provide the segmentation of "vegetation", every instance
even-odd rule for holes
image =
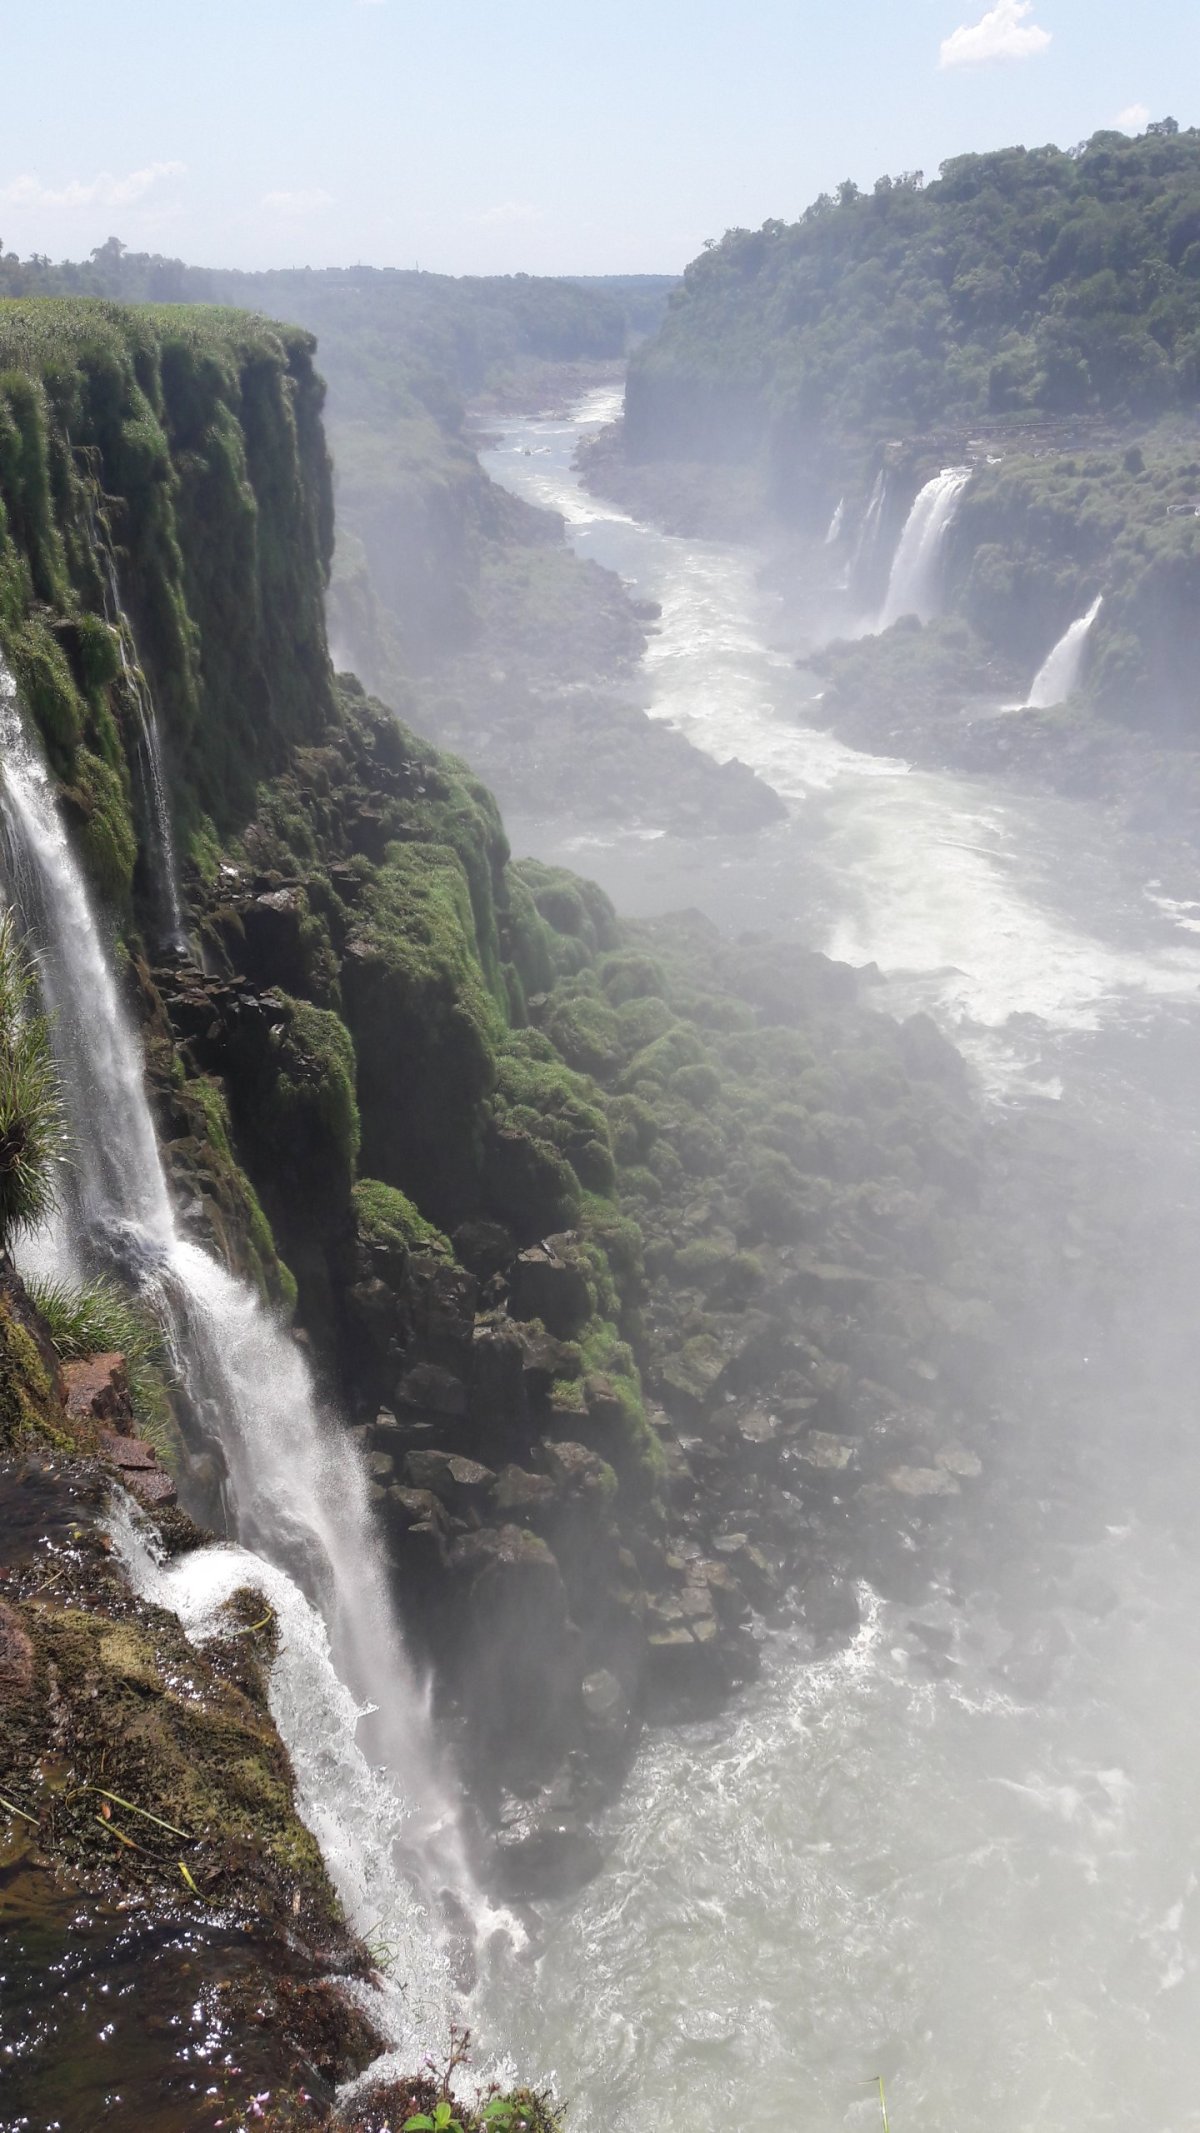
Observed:
[[[39,1226],[57,1203],[57,1173],[65,1151],[65,1121],[60,1087],[53,1060],[47,1020],[34,1004],[34,975],[17,937],[12,912],[0,912],[0,1260],[17,1232]]]
[[[48,1279],[27,1282],[27,1294],[57,1355],[66,1363],[100,1354],[119,1354],[124,1358],[132,1408],[139,1432],[172,1467],[177,1462],[180,1444],[168,1397],[165,1374],[167,1359],[160,1329],[149,1311],[111,1281],[96,1279],[77,1289]]]
[[[1143,415],[1195,404],[1200,391],[1200,135],[1167,119],[1137,139],[1102,131],[1074,150],[1018,148],[952,159],[928,187],[919,172],[881,178],[868,195],[849,182],[813,203],[798,222],[767,221],[759,231],[731,230],[689,266],[659,336],[634,354],[626,400],[630,445],[640,455],[691,449],[718,457],[770,439],[777,450],[816,449],[822,436],[862,440],[900,422],[928,427],[961,416],[1013,417],[1104,409]]]

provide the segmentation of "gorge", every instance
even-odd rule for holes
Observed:
[[[795,406],[695,372],[690,306],[777,271],[780,252],[939,210],[934,189],[730,237],[704,254],[621,375],[619,295],[333,278],[306,296],[393,358],[374,300],[461,377],[474,414],[425,400],[333,404],[353,525],[337,567],[318,349],[306,329],[200,303],[23,289],[0,305],[0,878],[44,1007],[68,1141],[51,1222],[0,1236],[0,1808],[6,1925],[3,2126],[396,2128],[443,2105],[466,2126],[606,2128],[878,2123],[928,2127],[1177,2124],[1195,2036],[1194,1543],[1200,913],[1187,708],[1190,407],[1166,439],[1124,408],[1025,409],[1012,451],[979,409],[919,408],[900,443],[850,419],[814,458]],[[1006,350],[996,394],[1037,393],[1032,353]],[[996,176],[952,165],[940,183],[955,212]],[[1162,135],[1139,154],[1195,158],[1194,137]]]

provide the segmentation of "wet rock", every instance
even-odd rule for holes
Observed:
[[[581,1686],[581,1697],[586,1723],[590,1730],[611,1740],[623,1740],[627,1729],[630,1712],[628,1696],[617,1676],[605,1667],[586,1676]]]
[[[124,1435],[110,1428],[100,1431],[99,1447],[103,1455],[116,1466],[124,1483],[147,1504],[163,1508],[174,1506],[177,1498],[173,1477],[160,1466],[157,1454],[151,1446],[134,1436]]]
[[[570,1894],[596,1875],[603,1864],[603,1853],[593,1831],[577,1810],[542,1802],[510,1802],[495,1837],[495,1859],[501,1893],[510,1897],[547,1898]]]
[[[93,1420],[106,1422],[127,1433],[132,1431],[133,1420],[125,1358],[119,1353],[108,1353],[64,1364],[62,1370],[67,1414],[74,1421]]]
[[[789,1451],[788,1460],[822,1474],[842,1474],[855,1463],[856,1445],[849,1439],[826,1432],[811,1430],[800,1443]]]
[[[572,1233],[565,1233],[517,1255],[510,1278],[512,1312],[521,1319],[540,1319],[552,1336],[566,1340],[583,1326],[592,1313],[591,1296],[587,1278],[577,1256],[577,1241]]]
[[[580,1351],[573,1343],[555,1338],[541,1323],[518,1322],[516,1331],[522,1347],[527,1388],[531,1399],[544,1399],[549,1395],[553,1385],[560,1382],[569,1384],[579,1379],[582,1368]]]
[[[955,1477],[940,1467],[931,1468],[899,1467],[887,1476],[888,1485],[897,1493],[908,1498],[919,1499],[952,1496],[960,1493],[959,1484]]]
[[[800,1612],[809,1631],[822,1644],[843,1642],[851,1637],[860,1626],[861,1612],[858,1596],[851,1581],[831,1571],[818,1571],[806,1580],[799,1596]]]
[[[497,1429],[524,1434],[529,1428],[529,1402],[526,1378],[526,1348],[521,1329],[506,1318],[476,1324],[472,1338],[469,1410],[472,1422],[486,1432]]]
[[[981,1459],[975,1454],[955,1441],[943,1446],[935,1455],[935,1466],[947,1473],[961,1479],[979,1478],[983,1471]]]
[[[480,1219],[466,1223],[454,1232],[451,1240],[459,1261],[482,1283],[506,1270],[515,1254],[516,1246],[510,1231],[499,1223]]]
[[[431,1450],[408,1452],[404,1466],[405,1479],[411,1488],[433,1494],[455,1514],[460,1516],[472,1509],[481,1512],[486,1505],[495,1481],[494,1472],[483,1465],[461,1455]]]
[[[613,1472],[598,1455],[575,1441],[546,1442],[541,1446],[539,1455],[549,1476],[559,1493],[576,1501],[586,1498],[594,1501],[598,1508],[607,1508],[615,1493]]]
[[[466,1387],[461,1380],[448,1370],[431,1363],[420,1363],[406,1373],[397,1387],[396,1398],[398,1406],[427,1413],[455,1417],[467,1414],[468,1400]]]
[[[557,1493],[554,1481],[548,1475],[531,1473],[514,1464],[509,1464],[501,1470],[493,1489],[492,1498],[495,1510],[503,1517],[514,1517],[523,1521],[535,1519],[539,1513],[543,1513],[555,1502]]]

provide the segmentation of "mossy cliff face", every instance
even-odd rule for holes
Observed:
[[[0,1917],[12,1960],[6,2008],[6,2109],[35,2123],[90,2124],[96,2113],[159,2133],[201,2133],[260,2093],[278,2099],[281,2125],[327,2125],[337,2083],[369,2062],[379,2041],[333,1980],[369,1968],[366,1953],[347,1929],[314,1841],[296,1812],[292,1773],[266,1702],[274,1632],[262,1598],[245,1591],[230,1601],[226,1634],[200,1652],[188,1643],[174,1617],[136,1598],[113,1551],[106,1524],[117,1485],[104,1433],[131,1427],[118,1358],[105,1357],[90,1411],[76,1383],[69,1398],[44,1325],[11,1269],[0,1274],[0,1838]],[[174,1510],[158,1514],[159,1544],[174,1553],[204,1544],[205,1536]],[[212,2078],[198,2090],[193,2074],[199,2048]],[[72,1988],[55,1995],[47,1985],[56,1974]]]
[[[290,744],[320,732],[332,710],[321,600],[332,544],[331,480],[319,417],[323,395],[308,335],[236,314],[164,307],[134,310],[100,302],[33,300],[0,302],[0,638],[72,807],[93,880],[108,900],[129,898],[141,833],[133,798],[139,743],[135,704],[124,682],[105,580],[110,557],[157,706],[183,828],[192,830],[205,812],[225,821],[246,805],[258,774],[278,766]]]
[[[849,1583],[882,1527],[901,1549],[924,1495],[954,1498],[974,1456],[953,1433],[958,1388],[986,1357],[988,1321],[965,1232],[977,1183],[971,1108],[954,1056],[927,1024],[897,1032],[833,965],[724,945],[705,927],[631,935],[595,887],[534,863],[514,867],[494,801],[461,763],[432,749],[345,676],[335,687],[321,639],[327,496],[308,341],[243,319],[68,305],[14,309],[9,358],[21,355],[44,493],[0,471],[8,527],[10,655],[20,667],[23,629],[62,670],[80,737],[58,735],[25,665],[21,681],[67,793],[91,734],[130,829],[136,735],[111,660],[85,663],[80,645],[110,643],[98,604],[104,533],[87,514],[93,465],[145,665],[156,685],[185,857],[183,890],[201,962],[146,963],[121,878],[101,881],[131,943],[127,990],[143,1034],[167,1163],[184,1220],[300,1320],[350,1429],[345,1456],[367,1458],[384,1540],[414,1638],[429,1650],[511,1886],[547,1887],[594,1859],[581,1819],[620,1772],[645,1710],[694,1709],[754,1669],[751,1615],[797,1582],[854,1612]]]

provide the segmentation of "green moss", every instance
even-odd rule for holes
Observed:
[[[86,749],[79,749],[75,762],[75,776],[68,793],[81,815],[78,837],[81,855],[94,888],[106,904],[121,906],[129,903],[138,849],[125,784],[118,770]]]
[[[18,1292],[0,1280],[0,1448],[8,1451],[31,1439],[63,1440],[61,1411],[39,1349],[18,1308]]]
[[[355,1185],[353,1195],[355,1214],[359,1235],[368,1246],[382,1246],[391,1251],[431,1252],[452,1257],[453,1252],[448,1238],[433,1225],[425,1220],[410,1200],[400,1191],[376,1180],[362,1179]]]

